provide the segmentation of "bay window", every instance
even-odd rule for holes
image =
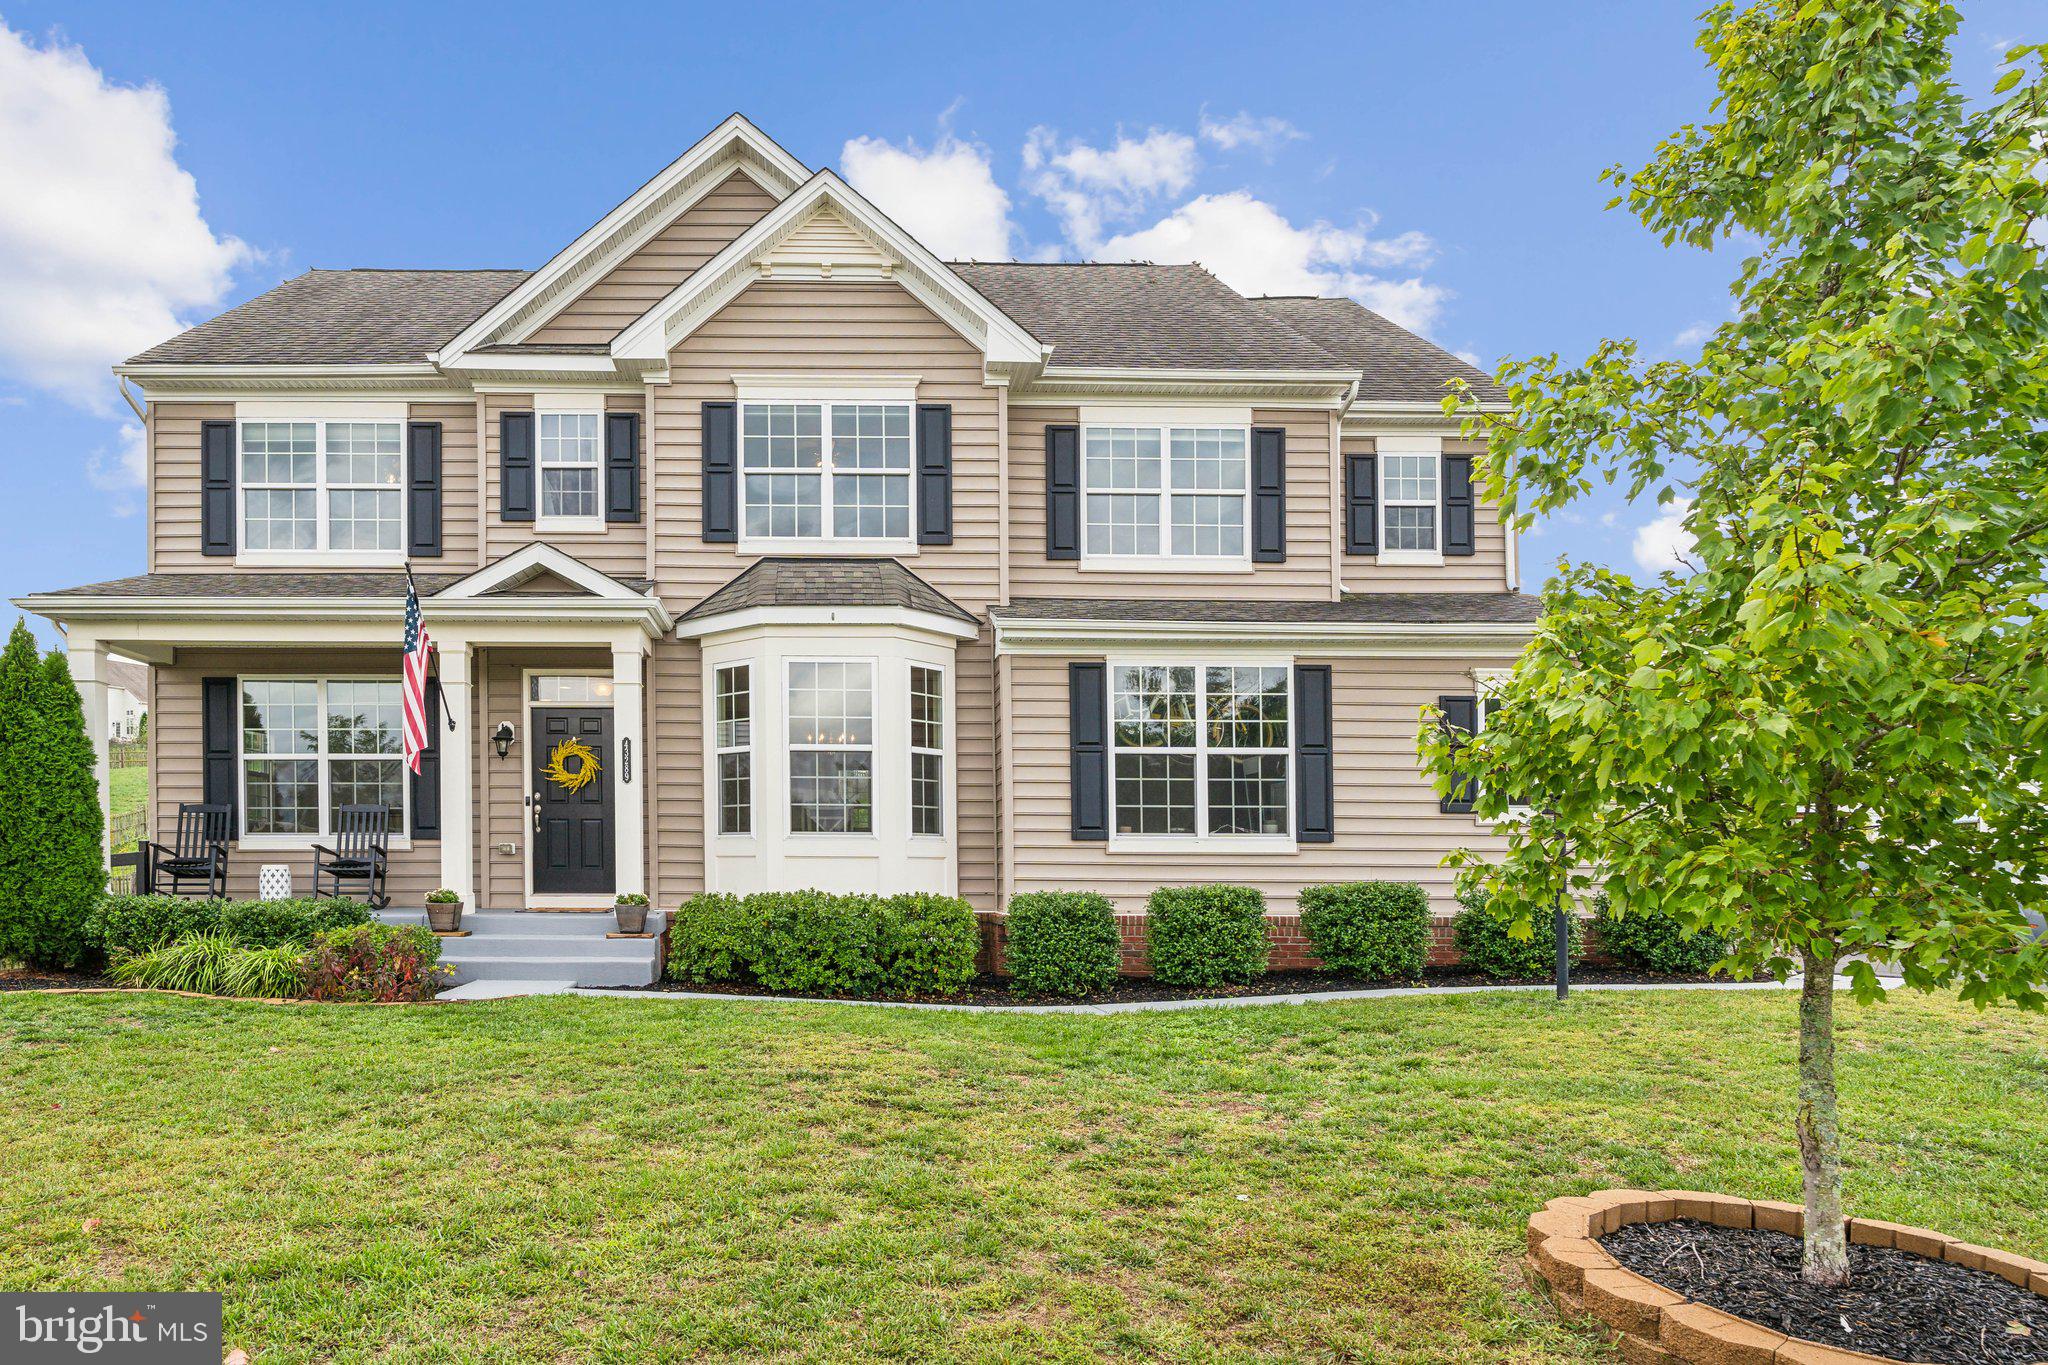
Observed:
[[[1148,836],[1285,837],[1290,833],[1291,734],[1289,666],[1283,664],[1119,663],[1111,668],[1111,726],[1114,829],[1118,837]]]
[[[403,547],[401,422],[393,421],[321,420],[246,420],[239,423],[240,547],[255,553],[376,552],[399,554]]]
[[[400,683],[395,679],[246,678],[241,681],[240,753],[242,837],[310,840],[331,835],[342,805],[382,805],[390,811],[390,831],[401,836],[407,829],[408,792],[403,756],[403,720]]]
[[[909,707],[911,830],[912,835],[942,835],[944,831],[944,683],[942,670],[914,665],[909,670]]]
[[[1082,471],[1085,517],[1084,552],[1092,558],[1246,559],[1249,428],[1240,426],[1088,425],[1082,430]]]
[[[792,660],[788,665],[787,701],[791,832],[798,834],[870,833],[873,829],[874,664],[865,660]]]
[[[752,726],[751,665],[741,664],[720,667],[716,673],[715,747],[717,771],[718,831],[723,834],[749,835],[752,831]]]
[[[755,540],[814,539],[909,541],[911,537],[911,480],[913,461],[910,402],[823,401],[819,402],[742,402],[740,452],[743,535]]]

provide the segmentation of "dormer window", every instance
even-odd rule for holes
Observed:
[[[239,469],[241,532],[238,543],[248,556],[290,556],[322,553],[399,555],[404,544],[402,425],[400,421],[265,419],[239,422]]]

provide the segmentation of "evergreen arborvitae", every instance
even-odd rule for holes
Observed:
[[[24,623],[18,623],[0,660],[0,956],[43,966],[76,966],[90,953],[84,925],[104,890],[103,814],[80,700],[63,652],[41,657]]]
[[[28,864],[39,833],[27,770],[37,724],[37,702],[40,690],[40,653],[25,623],[18,619],[4,650],[0,652],[0,960],[20,961],[28,957],[28,911],[26,890],[32,872]]]

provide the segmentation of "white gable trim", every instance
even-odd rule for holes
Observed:
[[[737,112],[682,154],[476,320],[432,358],[443,366],[463,358],[472,347],[495,341],[520,341],[535,331],[579,293],[578,285],[594,281],[635,251],[737,169],[745,171],[773,195],[784,196],[810,176],[809,169],[779,146]]]
[[[754,282],[766,278],[886,279],[895,281],[979,347],[991,364],[1040,365],[1051,351],[1009,318],[831,171],[820,171],[617,336],[610,347],[615,360],[662,363],[672,348]],[[798,273],[772,262],[775,250],[824,204],[829,204],[855,229],[870,240],[888,260],[882,265]]]
[[[554,574],[599,599],[626,602],[645,602],[647,597],[545,542],[535,542],[486,566],[433,595],[430,600],[471,599],[496,590],[515,587],[544,573]]]

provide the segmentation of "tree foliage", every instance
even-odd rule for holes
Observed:
[[[95,775],[93,746],[86,733],[80,700],[63,652],[42,656],[25,624],[18,621],[0,658],[0,957],[46,966],[76,967],[93,951],[87,920],[105,890],[103,814]]]
[[[2017,48],[1989,98],[1968,100],[1951,76],[1956,9],[1933,0],[1771,1],[1707,10],[1699,42],[1719,85],[1711,120],[1678,130],[1640,171],[1609,171],[1623,206],[1668,244],[1744,249],[1731,314],[1693,359],[1646,360],[1632,340],[1609,340],[1578,365],[1548,355],[1503,366],[1512,416],[1449,400],[1488,441],[1481,481],[1520,524],[1572,502],[1600,479],[1683,507],[1690,568],[1645,584],[1597,566],[1561,564],[1497,725],[1469,743],[1425,725],[1425,759],[1446,788],[1457,770],[1480,775],[1479,812],[1499,815],[1510,782],[1540,793],[1548,813],[1507,830],[1506,863],[1467,868],[1519,934],[1544,921],[1558,895],[1586,900],[1603,880],[1621,914],[1648,910],[1726,939],[1736,964],[1830,979],[1840,963],[1865,1001],[1882,993],[1861,953],[1896,959],[1908,986],[2041,1007],[2044,947],[2026,947],[2021,912],[2048,874],[2048,809],[2041,800],[2048,707],[2048,271],[2042,262],[2048,47]],[[1832,1041],[1821,1000],[1806,1010],[1800,1136],[1812,1171],[1832,1164]]]

